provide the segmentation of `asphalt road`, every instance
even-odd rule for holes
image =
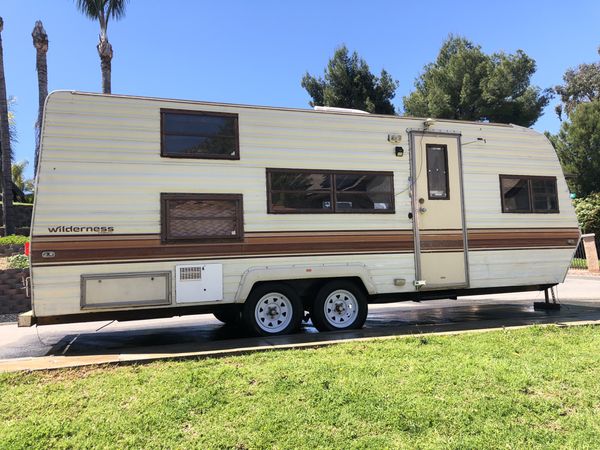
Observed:
[[[96,322],[24,328],[19,328],[14,324],[0,324],[0,359],[5,359],[48,356],[70,356],[124,354],[158,354],[206,351],[278,345],[282,344],[346,339],[360,337],[398,335],[444,331],[452,331],[514,326],[538,323],[553,323],[600,320],[600,277],[568,277],[566,282],[558,287],[559,298],[562,308],[558,311],[533,311],[533,301],[543,301],[543,294],[538,292],[462,297],[457,300],[437,300],[418,303],[408,302],[370,306],[370,311],[365,327],[361,330],[342,332],[319,333],[308,323],[295,335],[264,338],[248,338],[237,328],[221,324],[211,315],[200,315],[141,321],[119,322]]]

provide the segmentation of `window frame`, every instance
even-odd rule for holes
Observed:
[[[160,135],[161,157],[168,158],[203,159],[230,160],[240,160],[239,130],[239,115],[236,113],[230,113],[214,111],[192,110],[180,109],[160,108]],[[233,136],[235,144],[234,155],[202,154],[180,153],[168,153],[166,149],[166,141],[165,137],[169,135],[174,136],[181,136],[181,134],[173,134],[165,132],[165,116],[169,114],[209,116],[234,118],[235,135]],[[206,137],[199,134],[188,134],[191,136]]]
[[[435,144],[428,143],[426,146],[425,160],[426,164],[427,186],[428,198],[430,200],[439,200],[437,201],[449,200],[451,199],[450,192],[449,170],[448,165],[448,146],[445,144]],[[443,197],[431,197],[431,191],[429,181],[429,164],[428,151],[430,147],[442,148],[444,152],[445,162],[445,174],[446,196],[442,198]]]
[[[395,214],[394,171],[366,171],[344,170],[300,169],[278,168],[266,168],[267,198],[267,213],[270,214]],[[331,175],[331,187],[329,190],[332,207],[331,209],[299,209],[284,211],[279,211],[273,210],[272,195],[273,192],[302,192],[304,191],[281,190],[272,190],[271,185],[271,174],[274,173],[303,173]],[[345,209],[337,210],[336,204],[337,189],[335,175],[342,175],[346,174],[357,175],[378,175],[389,176],[391,179],[391,190],[389,193],[391,197],[391,208],[379,210],[367,210],[363,209],[359,210],[347,210]],[[356,193],[367,194],[363,192],[351,191],[341,191],[344,193]]]
[[[511,214],[560,214],[560,209],[557,182],[557,177],[553,176],[514,175],[509,174],[499,174],[499,182],[502,213]],[[506,209],[502,183],[504,179],[522,179],[527,181],[530,210],[518,210],[514,211]],[[534,197],[532,185],[533,180],[553,181],[554,186],[554,190],[556,198],[556,209],[548,210],[536,210],[534,204]]]
[[[161,243],[165,244],[182,243],[211,243],[242,242],[244,239],[243,206],[243,194],[221,194],[199,193],[160,193]],[[233,200],[236,204],[235,221],[236,219],[236,235],[229,236],[184,238],[169,236],[169,225],[168,202],[172,200]]]

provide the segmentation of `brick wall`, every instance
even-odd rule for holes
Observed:
[[[24,227],[17,227],[15,231],[16,236],[17,235],[28,236],[30,235],[30,228],[28,227],[22,228]],[[0,226],[0,236],[5,236],[5,231],[3,226]]]
[[[0,257],[8,257],[24,253],[24,245],[11,244],[9,245],[0,245]]]
[[[29,269],[8,269],[4,270],[0,270],[0,314],[13,314],[25,312],[31,310],[31,300],[26,295],[24,282],[24,278],[29,276]]]
[[[15,228],[29,228],[31,224],[32,212],[32,205],[13,205],[13,207],[15,218]],[[0,226],[4,226],[3,219],[3,214],[2,205],[0,202]]]

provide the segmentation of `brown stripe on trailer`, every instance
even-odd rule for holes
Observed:
[[[511,229],[510,231],[499,229],[472,229],[468,230],[468,235],[469,249],[510,248],[564,247],[569,248],[575,248],[578,242],[580,236],[580,232],[578,228],[568,228],[554,229],[549,228],[545,229]]]
[[[122,239],[115,239],[115,235],[108,239],[98,236],[96,240],[81,240],[74,236],[61,236],[51,240],[47,238],[38,243],[36,239],[32,239],[32,263],[88,261],[107,260],[188,257],[246,256],[291,254],[373,252],[413,252],[413,237],[411,231],[381,232],[378,233],[337,232],[321,233],[304,232],[280,234],[258,233],[246,233],[242,242],[222,243],[193,243],[161,244],[160,234],[142,239],[130,239],[130,235],[122,235]],[[56,255],[52,258],[42,258],[43,251],[52,251]]]
[[[46,236],[33,238],[31,252],[32,264],[49,263],[54,264],[93,261],[99,261],[190,258],[247,257],[288,255],[372,253],[405,253],[415,251],[412,230],[382,230],[361,232],[352,231],[284,232],[247,232],[242,242],[228,243],[192,243],[162,244],[159,235]],[[516,249],[521,248],[574,248],[580,236],[578,228],[547,229],[472,229],[468,231],[468,250]],[[425,231],[421,233],[421,251],[428,252],[459,251],[463,249],[462,233],[457,230]],[[42,258],[42,253],[47,251],[54,252],[54,258]]]

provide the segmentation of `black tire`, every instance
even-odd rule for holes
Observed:
[[[288,334],[295,332],[299,329],[303,317],[304,309],[301,300],[294,290],[284,283],[271,282],[263,284],[253,289],[243,306],[241,315],[243,323],[251,334],[259,336],[268,336]],[[268,314],[272,308],[273,315]]]
[[[240,308],[236,307],[232,307],[226,309],[218,310],[213,312],[214,317],[225,324],[232,325],[237,324],[241,322],[241,313]]]
[[[336,331],[362,328],[366,320],[368,312],[368,304],[366,295],[361,288],[351,281],[341,280],[333,280],[322,287],[317,294],[313,303],[311,314],[313,325],[320,331]],[[330,296],[338,291],[334,296]],[[351,307],[355,304],[355,308]],[[324,306],[328,304],[327,308]]]

